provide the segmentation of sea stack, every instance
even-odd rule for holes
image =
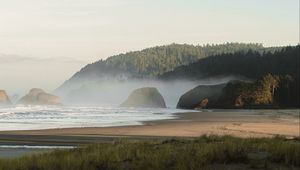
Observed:
[[[8,105],[12,104],[8,96],[5,91],[6,90],[0,90],[0,105]]]
[[[21,98],[18,102],[18,104],[31,105],[61,105],[60,97],[47,93],[41,89],[37,88],[34,88],[30,90],[28,94]]]
[[[152,87],[143,87],[145,88],[140,88],[135,90],[130,94],[128,98],[125,102],[120,105],[123,107],[136,107],[155,108],[166,108],[166,105],[163,97],[156,88]]]
[[[210,105],[217,100],[222,93],[222,89],[224,88],[226,84],[220,84],[216,85],[200,85],[182,95],[179,100],[177,106],[177,108],[184,109],[203,109],[209,107],[209,105]]]

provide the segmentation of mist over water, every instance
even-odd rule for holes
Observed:
[[[121,81],[115,80],[93,81],[88,81],[80,83],[74,84],[69,84],[67,90],[62,90],[56,93],[58,95],[63,98],[63,103],[67,105],[94,106],[111,106],[115,107],[119,105],[126,100],[132,91],[138,88],[147,87],[156,87],[160,93],[161,93],[165,100],[167,107],[172,108],[176,108],[177,103],[181,95],[194,88],[200,85],[207,85],[220,84],[225,83],[231,80],[236,80],[241,78],[231,76],[226,77],[206,79],[198,81],[178,80],[167,81],[151,80],[131,80]]]
[[[144,121],[171,119],[177,118],[175,113],[182,112],[192,112],[189,110],[176,109],[177,103],[181,95],[194,88],[200,85],[210,85],[219,84],[238,79],[237,77],[224,77],[222,78],[214,78],[198,81],[177,80],[173,81],[143,80],[131,80],[124,81],[114,80],[96,81],[84,82],[80,84],[75,84],[66,88],[67,90],[56,92],[62,99],[62,106],[28,106],[16,105],[5,107],[0,107],[0,130],[25,130],[46,129],[61,128],[84,127],[106,127],[132,125],[142,125]],[[164,98],[167,108],[137,108],[119,107],[119,105],[125,101],[133,90],[144,87],[156,87]]]

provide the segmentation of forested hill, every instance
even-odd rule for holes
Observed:
[[[270,51],[274,51],[278,48],[270,48],[266,49],[261,44],[229,43],[225,44],[217,45],[210,45],[198,46],[183,44],[174,44],[163,46],[161,46],[145,49],[141,51],[130,52],[110,57],[105,60],[100,60],[94,63],[88,65],[83,68],[62,85],[61,87],[71,84],[75,82],[81,82],[87,80],[100,80],[110,78],[118,79],[137,78],[144,78],[155,77],[169,71],[173,71],[176,67],[189,64],[206,57],[214,55],[232,53],[240,51],[246,51],[250,50],[262,52],[266,50]]]
[[[240,52],[225,54],[221,54],[205,58],[198,61],[189,65],[177,67],[175,70],[165,73],[159,77],[162,79],[167,80],[176,79],[185,79],[192,80],[210,77],[222,76],[226,76],[231,75],[238,76],[238,75],[250,78],[256,79],[264,75],[269,73],[279,75],[284,75],[288,74],[296,78],[299,78],[299,55],[300,45],[292,47],[287,47],[275,52],[267,52],[261,53],[251,50],[247,52]]]

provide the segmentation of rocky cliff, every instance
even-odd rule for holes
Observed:
[[[216,85],[208,85],[204,86],[202,85],[195,88],[182,95],[177,105],[177,108],[188,109],[217,108],[220,109],[242,109],[249,108],[247,109],[290,108],[299,108],[299,78],[295,78],[289,75],[280,76],[268,74],[255,81],[231,81],[226,84]]]

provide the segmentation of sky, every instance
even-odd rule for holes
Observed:
[[[86,64],[118,54],[154,46],[175,43],[200,44],[234,42],[253,42],[262,43],[266,46],[275,46],[294,45],[299,43],[299,0],[174,0],[25,0],[0,0],[0,89],[5,89],[11,94],[23,92],[33,87],[40,87],[50,91],[56,88]]]

